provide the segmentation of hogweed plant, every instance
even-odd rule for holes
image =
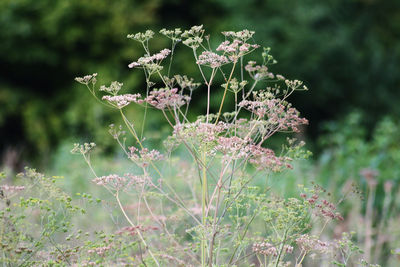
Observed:
[[[118,127],[111,124],[109,132],[135,167],[133,172],[98,176],[90,158],[95,143],[76,144],[71,152],[83,155],[93,174],[93,183],[104,188],[115,197],[116,202],[127,224],[123,231],[128,231],[136,243],[128,264],[148,266],[301,266],[308,255],[320,254],[319,260],[329,254],[330,260],[342,264],[333,242],[321,241],[322,232],[329,222],[343,219],[337,211],[335,205],[320,196],[323,190],[316,186],[311,189],[301,188],[302,192],[299,198],[284,199],[277,196],[267,182],[272,173],[285,171],[292,168],[293,161],[308,155],[303,149],[304,143],[290,138],[278,153],[267,147],[272,136],[278,133],[296,133],[309,122],[287,101],[292,92],[308,90],[301,81],[287,79],[283,76],[270,72],[270,66],[276,63],[268,48],[261,48],[253,39],[254,31],[223,32],[224,41],[214,49],[202,26],[195,26],[188,30],[175,29],[171,30],[162,29],[160,33],[171,40],[171,47],[152,54],[149,43],[154,36],[154,31],[127,35],[144,48],[144,55],[131,63],[127,67],[144,72],[146,93],[121,93],[122,83],[115,81],[108,86],[103,85],[96,89],[97,73],[75,79],[85,85],[93,96],[104,105],[119,112],[125,125]],[[138,129],[145,126],[148,109],[157,109],[171,127],[171,134],[165,141],[165,151],[152,150],[147,147],[152,143]],[[181,43],[193,52],[193,58],[201,77],[200,81],[173,72],[173,60],[176,46]],[[205,91],[207,104],[205,112],[192,121],[187,118],[194,89]],[[132,104],[144,108],[143,122],[131,121],[126,114],[126,107]],[[222,90],[222,96],[214,113],[210,101],[221,95],[215,91]],[[260,62],[246,60],[247,56],[261,52]],[[319,232],[314,233],[312,227],[316,224],[323,225]],[[109,244],[96,254],[110,250],[115,245]],[[127,144],[126,132],[133,137],[134,142]],[[233,99],[234,103],[227,103],[228,97]],[[254,183],[261,179],[264,183]]]

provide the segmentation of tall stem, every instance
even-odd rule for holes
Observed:
[[[232,68],[230,75],[226,84],[222,100],[220,106],[216,121],[215,123],[217,123],[221,113],[223,106],[226,95],[229,85],[230,82],[235,69],[236,64],[237,62],[235,61]]]
[[[210,103],[210,90],[213,78],[214,78],[215,70],[213,67],[211,75],[210,80],[207,84],[207,106],[206,121],[208,124],[209,119]]]
[[[120,202],[118,191],[115,195],[116,199],[121,210],[124,216],[129,223],[133,228],[137,229],[136,231],[140,239],[144,245],[146,250],[147,250],[157,266],[160,266],[157,260],[150,249],[149,248],[139,229],[136,226],[131,220],[127,214],[126,214],[125,210],[122,205],[121,200]]]
[[[203,233],[201,237],[201,261],[202,267],[206,267],[206,242],[205,238],[206,238],[205,234],[206,224],[206,207],[207,181],[206,162],[206,158],[205,151],[203,151],[202,154],[203,167],[202,170],[202,185],[201,183],[202,189],[202,215]]]
[[[275,263],[275,267],[278,267],[280,259],[282,255],[283,250],[287,235],[288,230],[286,230],[284,234],[284,235],[281,245],[280,244],[279,254],[277,258]]]

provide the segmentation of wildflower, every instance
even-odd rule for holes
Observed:
[[[90,83],[95,84],[97,82],[96,75],[97,77],[97,73],[94,73],[94,74],[83,76],[85,77],[76,77],[75,80],[80,83],[83,84],[88,85]]]
[[[285,83],[287,87],[292,89],[293,90],[297,90],[301,89],[304,90],[308,90],[307,86],[303,85],[303,82],[298,80],[291,80],[285,79]]]
[[[258,80],[268,79],[272,79],[274,78],[274,74],[268,71],[268,67],[264,65],[256,65],[256,62],[254,61],[249,61],[245,67],[245,69],[254,80]]]
[[[179,75],[175,75],[174,77],[176,81],[181,88],[182,90],[187,88],[188,89],[191,91],[192,91],[197,88],[202,84],[200,83],[195,83],[193,78],[189,78],[185,75],[183,76]]]
[[[234,93],[238,93],[239,92],[244,88],[248,81],[244,80],[240,82],[235,78],[232,78],[229,83],[229,85],[228,89]],[[226,87],[226,83],[224,84],[220,85],[224,88]]]
[[[316,192],[311,195],[311,196],[307,198],[307,195],[303,192],[300,196],[304,199],[306,204],[310,205],[314,210],[314,214],[322,218],[329,219],[343,220],[343,218],[340,213],[336,211],[336,206],[332,203],[325,199],[320,198],[319,193],[321,189],[317,188],[316,187]]]
[[[92,180],[95,184],[102,186],[108,186],[116,190],[119,190],[123,188],[126,183],[126,179],[125,177],[121,177],[115,174],[112,174],[110,175],[98,177]]]
[[[160,65],[163,59],[164,59],[171,53],[171,49],[164,49],[160,51],[160,52],[150,56],[151,55],[146,55],[142,57],[141,57],[135,62],[130,63],[128,66],[130,68],[139,67],[143,67],[147,68],[152,71],[158,71],[162,69]]]
[[[180,35],[182,34],[182,30],[180,28],[176,28],[173,30],[167,30],[164,28],[160,30],[160,33],[169,38],[174,42],[180,42],[181,40]]]
[[[145,175],[135,175],[127,173],[128,174],[124,174],[124,178],[128,181],[127,182],[126,188],[130,188],[132,186],[139,188],[142,188],[150,184],[151,183],[150,178],[149,176]]]
[[[171,88],[173,89],[166,88],[162,88],[160,89],[151,91],[148,97],[145,98],[145,101],[156,108],[162,110],[170,107],[174,109],[178,108],[184,105],[190,101],[190,97],[185,95],[179,94],[177,88]]]
[[[198,25],[200,26],[192,26],[190,30],[185,30],[185,31],[182,35],[183,37],[194,36],[198,36],[203,34],[204,32],[203,25]]]
[[[292,253],[294,248],[292,246],[288,245],[284,245],[283,250],[287,253],[291,254]]]
[[[2,185],[1,187],[0,185],[0,190],[3,192],[12,194],[13,193],[25,190],[25,186],[14,186],[6,185]]]
[[[138,99],[142,96],[139,94],[126,94],[122,95],[116,95],[112,96],[108,95],[102,97],[102,100],[106,100],[107,101],[114,106],[118,108],[122,108],[128,105],[133,102],[136,103],[140,104],[144,102],[142,99]]]
[[[238,32],[229,31],[223,32],[222,33],[225,37],[229,37],[235,39],[239,39],[244,42],[245,42],[251,38],[254,34],[255,33],[254,31],[250,31],[246,29],[243,30]]]
[[[109,87],[102,85],[99,90],[102,91],[103,91],[109,94],[116,95],[120,90],[123,85],[123,83],[120,83],[116,81],[113,81]]]
[[[228,127],[227,123],[222,122],[218,122],[217,124],[203,122],[200,120],[195,121],[197,122],[184,124],[179,124],[174,127],[173,135],[179,140],[189,140],[191,143],[195,143],[199,145],[208,145],[211,143],[215,144],[219,135],[225,131]]]
[[[92,142],[90,143],[85,143],[82,145],[78,144],[80,143],[75,143],[73,149],[71,151],[72,154],[80,154],[85,155],[92,151],[96,145],[96,144]]]
[[[111,243],[110,245],[101,247],[98,247],[88,250],[89,255],[90,254],[96,254],[100,256],[102,256],[108,251],[111,249]]]
[[[129,34],[128,33],[127,38],[130,39],[140,42],[145,42],[153,38],[154,34],[154,32],[150,30],[145,31],[147,32],[141,33],[141,32],[134,34]]]
[[[216,51],[222,51],[226,53],[231,56],[236,55],[236,57],[239,57],[244,55],[252,49],[255,49],[260,47],[256,44],[249,44],[237,39],[236,39],[231,42],[229,41],[225,41],[220,44],[217,48]]]
[[[236,136],[230,137],[224,137],[222,136],[218,138],[216,147],[215,148],[216,151],[220,151],[224,156],[225,161],[228,159],[232,159],[234,160],[247,157],[248,153],[248,152],[245,147],[245,146],[249,141],[249,139],[246,140]]]
[[[243,107],[252,112],[260,118],[267,118],[266,122],[277,131],[285,131],[290,129],[295,132],[299,132],[299,126],[304,124],[308,124],[307,120],[299,117],[299,112],[294,108],[293,108],[287,103],[278,99],[268,99],[268,95],[269,94],[264,94],[267,98],[263,100],[263,92],[256,92],[262,97],[256,97],[255,101],[248,100],[244,100],[239,103],[239,106]]]
[[[249,162],[255,165],[258,170],[262,170],[269,169],[275,172],[279,171],[283,168],[288,166],[287,162],[291,160],[291,158],[287,157],[277,157],[272,149],[264,148],[258,145],[249,145],[248,147],[249,153],[251,158],[250,158]]]
[[[202,37],[204,33],[203,25],[199,25],[201,26],[194,26],[189,30],[185,30],[184,33],[182,33],[181,37],[186,38],[183,42],[185,45],[193,49],[197,49],[201,44],[203,42],[203,38]]]
[[[254,243],[252,248],[253,252],[264,255],[269,256],[277,256],[278,254],[278,249],[271,244],[267,242],[260,242],[258,243]]]
[[[122,134],[122,136],[125,135],[125,131],[122,130],[122,126],[120,125],[117,130],[114,125],[115,124],[111,124],[110,126],[109,124],[109,132],[111,136],[115,139],[118,139]]]
[[[275,76],[277,77],[276,78],[279,80],[285,80],[285,77],[279,74]]]
[[[145,148],[144,148],[139,151],[134,147],[129,147],[128,150],[129,150],[128,155],[129,159],[130,159],[137,164],[142,167],[147,167],[151,162],[163,160],[164,156],[158,151],[154,149],[150,151],[149,149]]]
[[[296,241],[297,245],[304,251],[315,251],[324,254],[328,253],[330,250],[330,244],[326,242],[319,240],[316,236],[312,236],[305,234],[297,238]]]
[[[206,65],[211,67],[212,68],[217,68],[229,62],[227,58],[224,56],[219,55],[215,53],[207,51],[204,51],[199,57],[197,61],[197,64],[202,65]]]

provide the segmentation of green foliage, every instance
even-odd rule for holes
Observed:
[[[394,223],[398,218],[399,214],[398,204],[399,200],[398,196],[400,173],[396,167],[400,161],[400,141],[398,133],[400,129],[397,119],[388,116],[378,122],[370,135],[363,124],[364,117],[359,111],[350,114],[340,122],[326,123],[326,135],[320,138],[320,143],[325,149],[316,165],[315,172],[316,180],[327,187],[337,201],[341,201],[348,196],[351,200],[343,202],[343,211],[346,216],[354,216],[363,218],[363,223],[359,234],[368,248],[365,252],[372,259],[383,264],[390,262],[388,249],[395,249],[400,245],[394,240],[398,239],[398,231],[393,231]],[[383,236],[392,236],[382,241]]]
[[[68,263],[68,256],[60,248],[64,245],[57,245],[59,238],[65,233],[72,230],[71,217],[79,213],[83,213],[84,210],[73,204],[71,198],[55,185],[58,177],[47,177],[31,169],[26,169],[26,172],[19,175],[17,182],[20,186],[12,185],[14,186],[3,185],[0,189],[1,196],[0,203],[0,240],[3,253],[0,258],[0,263],[10,266],[28,266],[46,261],[47,257],[42,253],[53,255],[50,258],[58,259]],[[30,192],[26,195],[20,192]]]
[[[129,33],[140,30],[149,25],[160,29],[166,26],[189,27],[192,23],[205,24],[212,34],[240,25],[257,31],[259,39],[267,40],[267,45],[274,47],[276,57],[282,64],[273,67],[278,72],[285,70],[289,77],[298,77],[306,81],[309,88],[314,88],[307,97],[297,96],[292,100],[312,122],[308,131],[314,140],[321,121],[341,117],[351,108],[357,107],[368,113],[366,122],[371,126],[385,114],[399,115],[398,95],[400,51],[396,35],[400,26],[399,2],[395,0],[385,1],[342,0],[338,1],[265,1],[209,0],[198,3],[174,1],[130,1],[126,0],[107,2],[100,0],[85,1],[53,0],[36,1],[22,0],[5,0],[0,2],[0,52],[1,66],[0,115],[1,141],[0,150],[10,146],[25,146],[24,157],[47,160],[51,151],[67,136],[78,134],[85,137],[89,132],[99,140],[107,140],[101,125],[117,120],[109,112],[90,102],[88,96],[82,94],[70,78],[86,73],[99,72],[106,81],[111,77],[125,81],[126,90],[145,91],[138,86],[143,79],[138,75],[128,72],[125,67],[131,58],[140,56],[132,43],[123,38]],[[177,72],[184,70],[186,75],[196,76],[196,70],[183,55],[175,59],[179,62]],[[154,119],[151,128],[159,130],[160,120]],[[156,50],[166,43],[155,43],[152,49]],[[203,101],[198,101],[197,108],[204,108]],[[213,45],[220,40],[210,39]],[[194,92],[197,97],[202,97],[201,93]],[[172,32],[164,34],[174,37]],[[39,152],[42,157],[34,157]]]

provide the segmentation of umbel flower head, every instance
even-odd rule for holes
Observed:
[[[184,105],[190,101],[190,97],[178,93],[178,89],[176,88],[168,89],[170,88],[162,88],[160,89],[151,91],[148,97],[145,98],[145,101],[156,108],[162,110],[170,107],[171,108],[173,109],[178,108]]]
[[[211,67],[212,68],[216,68],[221,66],[229,62],[227,58],[225,56],[216,54],[216,53],[211,52],[207,51],[204,51],[199,57],[198,61],[197,59],[197,64],[202,65],[206,65]]]
[[[83,84],[88,85],[90,83],[95,84],[97,82],[96,75],[97,77],[97,73],[94,73],[94,74],[83,76],[85,77],[76,77],[75,80],[80,83]]]

